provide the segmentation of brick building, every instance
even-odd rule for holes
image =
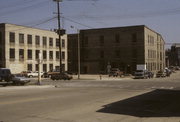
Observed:
[[[39,51],[42,55],[42,71],[46,72],[47,71],[54,69],[58,69],[59,67],[59,43],[58,36],[55,32],[51,31],[34,28],[23,26],[11,24],[1,23],[0,26],[0,67],[10,68],[11,69],[13,73],[18,73],[22,71],[26,71],[29,70],[34,71],[38,71],[38,65]],[[62,48],[62,65],[64,70],[67,70],[67,35],[63,35],[62,38],[61,42]]]
[[[139,64],[146,64],[148,70],[151,71],[156,72],[165,68],[165,51],[164,46],[165,42],[160,34],[152,30],[144,25],[139,25],[141,26],[133,26],[121,27],[107,28],[80,30],[81,52],[81,73],[96,74],[100,72],[106,72],[108,64],[113,68],[118,68],[127,73],[133,73],[136,69],[136,65]],[[77,65],[77,62],[72,62],[75,63],[71,65]],[[74,51],[75,54],[78,51]],[[76,41],[74,41],[75,45]],[[76,60],[78,59],[74,59],[72,60]],[[72,40],[67,40],[70,41]]]

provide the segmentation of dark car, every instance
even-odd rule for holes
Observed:
[[[11,75],[12,77],[10,69],[6,68],[0,68],[0,81],[6,81],[7,82],[11,81],[11,77],[12,79]]]
[[[157,78],[164,77],[166,77],[166,73],[163,71],[158,71],[156,75]]]
[[[120,76],[120,78],[123,74],[123,72],[118,69],[120,68],[112,68],[109,74],[109,77],[113,76],[114,77]]]
[[[51,77],[52,80],[71,80],[73,78],[70,74],[64,73],[60,73],[56,74],[52,74]]]

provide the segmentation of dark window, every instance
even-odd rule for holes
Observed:
[[[120,56],[120,50],[116,50],[115,53],[116,58],[119,58]]]
[[[0,49],[0,59],[2,62],[3,57],[2,59],[2,51]]]
[[[28,71],[32,71],[32,64],[28,64]]]
[[[64,61],[65,57],[65,52],[62,52],[62,58]]]
[[[40,50],[36,50],[35,54],[36,52],[36,59],[39,59],[39,56]]]
[[[56,47],[59,47],[59,39],[56,39]]]
[[[28,44],[32,44],[32,35],[27,35],[27,42]]]
[[[35,36],[35,41],[36,45],[40,45],[40,36]]]
[[[3,39],[2,34],[2,32],[0,32],[0,44],[2,44],[2,39],[3,41],[2,37]]]
[[[120,36],[121,35],[117,34],[115,36],[115,42],[118,43],[120,42]]]
[[[53,57],[53,51],[49,51],[49,59],[51,59],[52,61]]]
[[[24,34],[19,34],[19,43],[22,44],[24,43]]]
[[[49,46],[53,46],[53,38],[49,38]]]
[[[59,51],[56,51],[56,59],[59,59]]]
[[[43,59],[47,59],[47,52],[45,51],[43,51]]]
[[[138,34],[134,33],[132,35],[132,42],[137,42],[137,35]]]
[[[99,39],[101,47],[103,44],[104,46],[104,36],[100,36]]]
[[[32,59],[32,50],[28,50],[27,54],[28,52],[28,59]]]
[[[19,57],[20,61],[22,59],[24,59],[24,49],[19,49]]]
[[[65,48],[65,41],[66,40],[62,39],[62,47]]]
[[[138,50],[134,49],[132,51],[132,56],[133,58],[137,58],[137,51]],[[148,51],[149,53],[149,50]]]
[[[47,64],[43,64],[43,72],[47,72]]]
[[[10,48],[10,53],[9,51],[10,55],[9,53],[10,56],[10,59],[15,59],[15,49],[14,48]]]
[[[89,40],[88,36],[85,36],[84,41],[84,46],[88,46],[88,42]]]
[[[9,39],[11,43],[15,43],[15,33],[13,32],[8,33],[11,34],[9,36],[10,38]]]
[[[100,51],[100,58],[104,58],[104,51]]]
[[[53,64],[49,64],[49,70],[52,71],[53,69]]]
[[[47,37],[43,37],[43,46],[47,46]]]
[[[35,65],[36,71],[39,71],[39,64],[37,64]]]

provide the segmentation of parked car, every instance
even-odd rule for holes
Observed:
[[[64,73],[59,73],[55,74],[52,74],[51,77],[52,80],[71,80],[73,78],[70,74]]]
[[[26,77],[38,77],[39,74],[38,71],[32,72],[33,71],[28,71],[26,75]],[[40,74],[42,78],[44,74],[44,73],[45,72],[41,72]]]
[[[162,77],[166,77],[166,73],[163,71],[158,71],[156,74],[157,79],[158,78]]]
[[[123,74],[123,72],[118,69],[120,68],[112,68],[109,74],[109,77],[113,76],[114,77],[120,76],[120,78]]]
[[[50,71],[49,71],[45,73],[44,72],[44,77],[48,78],[49,76],[49,79],[52,75],[57,74],[61,73],[60,72],[59,70],[52,70]]]
[[[30,79],[22,76],[23,75],[16,74],[14,75],[12,75],[12,79],[10,80],[14,83],[12,84],[19,85],[24,85],[30,82]]]
[[[0,81],[4,81],[8,82],[11,81],[11,75],[12,77],[10,69],[6,68],[0,68]]]
[[[136,70],[134,74],[134,79],[147,79],[149,76],[149,74],[147,70]]]

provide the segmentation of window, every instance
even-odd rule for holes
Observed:
[[[2,59],[2,51],[0,49],[0,59],[2,62],[3,57]]]
[[[59,59],[59,51],[56,51],[56,59]]]
[[[100,58],[104,58],[104,51],[100,51]]]
[[[43,51],[43,59],[47,59],[47,52],[45,51]]]
[[[21,34],[20,32],[19,37],[19,43],[22,44],[24,43],[24,34]]]
[[[49,46],[53,46],[53,38],[49,38]]]
[[[27,35],[27,42],[28,44],[32,44],[32,35]]]
[[[32,59],[32,50],[29,49],[27,53],[28,53],[27,56],[28,54],[28,59]]]
[[[52,71],[53,69],[53,64],[49,64],[49,70]]]
[[[43,37],[43,46],[47,46],[47,37]]]
[[[39,71],[39,64],[37,64],[35,65],[36,71]]]
[[[137,35],[138,34],[134,33],[132,35],[132,42],[137,42]]]
[[[40,50],[36,50],[35,52],[36,56],[36,59],[39,59],[39,56]]]
[[[115,53],[116,58],[119,58],[120,56],[120,50],[116,50]]]
[[[37,36],[35,36],[35,41],[36,45],[40,45],[40,36],[35,35]]]
[[[134,49],[132,51],[132,58],[137,58],[137,51],[138,50]]]
[[[10,48],[10,53],[9,51],[10,59],[15,59],[15,49],[14,48]]]
[[[62,52],[62,60],[65,60],[65,52]]]
[[[24,59],[24,49],[19,49],[19,59],[22,60]]]
[[[99,39],[101,47],[103,44],[104,46],[104,36],[100,36]]]
[[[56,39],[56,47],[59,47],[59,39]]]
[[[49,59],[51,59],[52,61],[53,57],[53,51],[50,51],[49,54]]]
[[[13,32],[8,33],[10,34],[9,37],[10,43],[15,43],[15,33]]]
[[[118,43],[120,42],[120,36],[121,35],[117,34],[115,36],[115,42]]]
[[[65,48],[65,41],[66,40],[62,39],[62,48]]]
[[[2,39],[3,41],[2,36],[2,32],[0,32],[0,44],[2,44]]]
[[[47,72],[47,64],[43,64],[43,72]]]
[[[84,42],[84,46],[88,46],[88,40],[89,40],[87,35],[86,37],[85,35]]]
[[[32,71],[32,64],[26,64],[28,65],[27,68],[28,66],[28,71]]]

